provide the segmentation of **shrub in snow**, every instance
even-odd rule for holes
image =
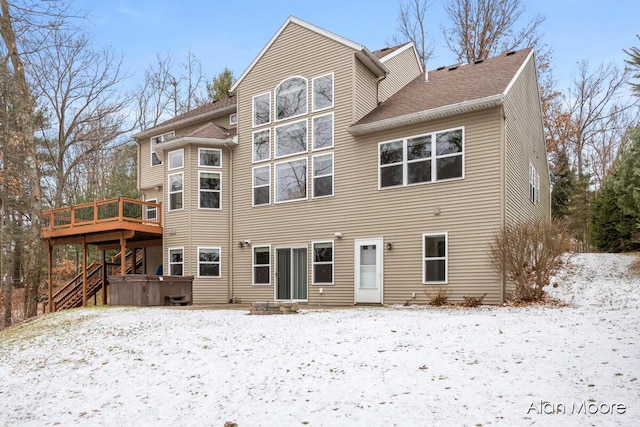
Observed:
[[[507,224],[495,232],[494,236],[489,246],[489,252],[494,266],[497,272],[511,281],[514,286],[514,291],[510,294],[510,299],[516,302],[529,302],[542,300],[545,294],[542,288],[549,284],[550,278],[559,267],[562,254],[567,251],[570,241],[564,224],[556,221],[548,221],[541,218],[523,222]]]
[[[442,306],[447,304],[449,293],[445,288],[439,287],[435,292],[435,293],[425,290],[425,294],[429,301],[429,305],[436,306]]]

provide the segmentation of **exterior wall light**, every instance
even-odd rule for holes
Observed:
[[[393,242],[387,242],[386,245],[387,250],[389,250],[389,251],[393,249]]]

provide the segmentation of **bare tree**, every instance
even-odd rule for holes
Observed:
[[[38,51],[29,57],[28,66],[41,108],[48,114],[41,130],[44,149],[44,161],[52,171],[50,202],[55,206],[74,202],[73,195],[77,189],[70,180],[76,169],[93,153],[102,149],[130,130],[125,124],[129,99],[121,94],[119,87],[125,77],[121,70],[121,60],[110,50],[93,50],[86,34],[57,30],[51,32],[52,47]]]
[[[434,43],[432,39],[428,37],[427,24],[427,10],[431,7],[431,3],[427,0],[401,0],[398,18],[398,33],[392,37],[395,44],[401,44],[410,41],[414,43],[420,59],[424,67],[426,67],[427,62],[433,53]]]
[[[200,94],[204,81],[200,61],[189,50],[185,63],[175,64],[169,53],[162,55],[157,53],[155,62],[149,65],[146,70],[144,80],[135,91],[137,116],[137,125],[142,130],[148,129],[173,116],[188,111],[201,103],[204,96]]]
[[[450,21],[448,27],[443,27],[443,31],[447,45],[457,56],[459,61],[470,63],[474,61],[494,56],[502,52],[538,45],[540,36],[537,30],[546,17],[539,14],[521,27],[520,22],[525,12],[525,8],[522,0],[450,0],[444,7]]]

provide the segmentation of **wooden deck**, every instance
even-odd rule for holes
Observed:
[[[127,232],[127,239],[138,240],[147,240],[161,238],[163,230],[160,204],[122,197],[48,210],[43,212],[41,238],[54,241],[63,241],[70,243],[81,238],[89,241],[105,243],[111,241],[117,240],[121,232]]]

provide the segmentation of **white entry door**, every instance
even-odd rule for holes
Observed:
[[[382,303],[383,277],[382,271],[383,241],[382,237],[374,239],[355,240],[355,303]]]

